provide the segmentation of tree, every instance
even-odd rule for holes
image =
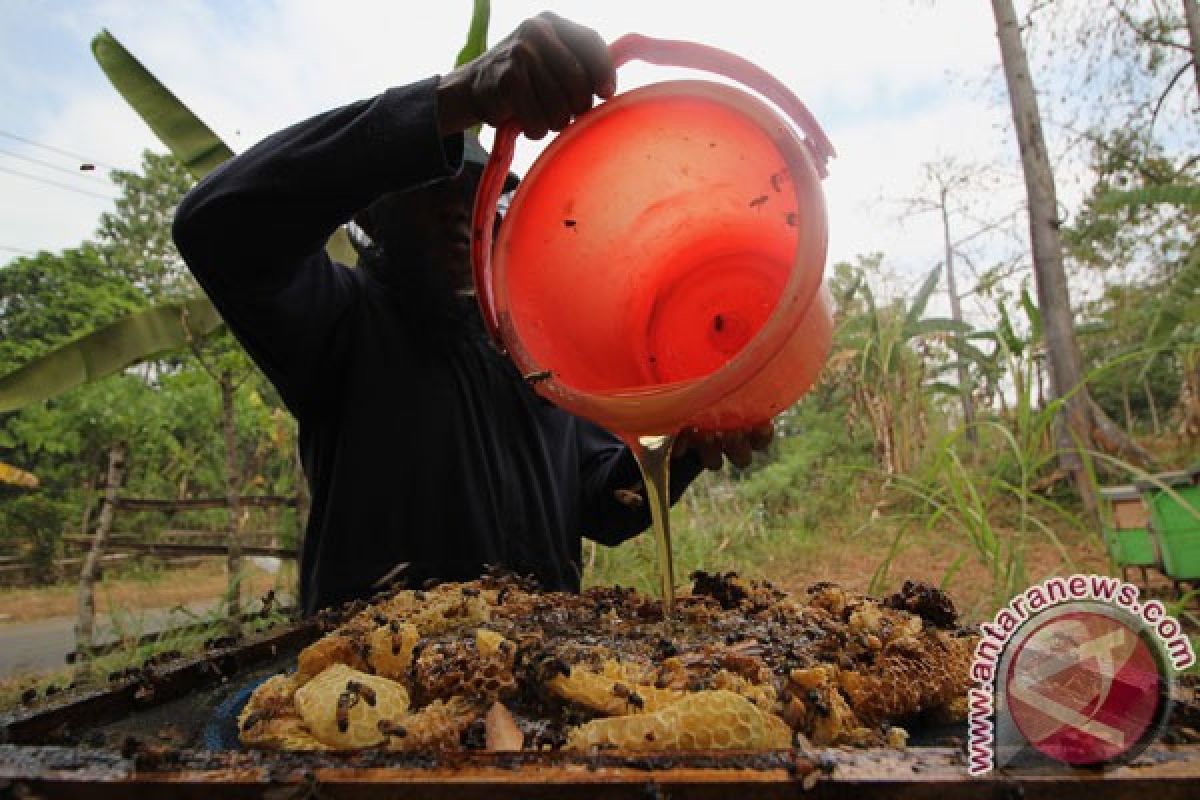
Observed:
[[[1058,434],[1061,465],[1072,476],[1086,511],[1091,515],[1096,515],[1096,497],[1078,450],[1094,448],[1092,411],[1082,372],[1080,351],[1074,335],[1074,324],[1059,232],[1060,223],[1054,178],[1043,133],[1036,95],[1012,0],[992,0],[997,27],[1003,66],[1025,178],[1035,280],[1049,360],[1052,390],[1055,398],[1064,400],[1064,411]]]
[[[195,181],[177,158],[146,150],[142,156],[141,172],[114,170],[110,175],[121,191],[113,211],[101,215],[97,233],[103,252],[115,270],[151,302],[159,303],[196,294],[197,288],[171,238],[171,222],[178,204]]]
[[[145,306],[144,297],[104,260],[102,251],[89,243],[54,254],[46,252],[16,259],[0,271],[0,376],[5,374],[75,337],[81,332],[101,327]]]

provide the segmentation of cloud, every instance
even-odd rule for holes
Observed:
[[[575,0],[553,4],[560,14],[593,25],[607,40],[631,31],[708,43],[748,57],[790,85],[820,119],[840,152],[826,186],[833,230],[831,256],[838,259],[882,249],[904,268],[923,269],[940,259],[940,230],[925,218],[900,225],[881,197],[905,197],[917,191],[921,164],[947,152],[973,159],[994,159],[1000,154],[995,127],[1005,125],[1004,109],[992,108],[977,88],[998,59],[991,17],[980,3],[831,3],[742,1],[733,5],[615,0],[602,4]],[[448,69],[465,33],[470,2],[427,4],[301,0],[271,3],[139,3],[105,0],[80,4],[58,14],[56,47],[87,49],[90,36],[105,26],[238,151],[274,130],[335,105]],[[14,64],[1,55],[6,71],[36,71],[55,94],[26,116],[28,128],[10,114],[0,120],[35,139],[125,166],[135,165],[143,148],[163,149],[95,69],[85,78],[55,79],[54,53],[37,64]],[[0,175],[8,212],[0,222],[0,243],[30,249],[68,247],[90,233],[105,203]],[[546,3],[509,0],[493,4],[492,41]],[[632,65],[620,73],[624,87],[674,74],[661,68]],[[525,146],[518,161],[527,166],[539,148]]]

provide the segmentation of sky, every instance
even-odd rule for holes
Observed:
[[[340,104],[449,70],[463,40],[470,13],[470,0],[442,0],[432,3],[307,0],[74,0],[0,0],[0,264],[29,252],[68,248],[93,235],[100,212],[110,209],[115,189],[106,177],[108,168],[136,169],[143,149],[166,150],[111,87],[90,56],[89,39],[105,27],[237,152],[290,123]],[[608,42],[626,32],[697,41],[738,53],[774,74],[807,103],[838,151],[825,184],[831,231],[829,263],[881,250],[893,270],[912,286],[942,259],[941,219],[930,213],[905,217],[905,199],[930,196],[923,165],[951,158],[962,164],[989,164],[995,177],[969,201],[974,219],[985,219],[1019,209],[1021,197],[1009,108],[998,82],[999,52],[989,3],[963,0],[846,0],[839,2],[740,0],[736,3],[618,0],[604,2],[493,0],[490,42],[495,42],[525,18],[547,8],[597,30]],[[632,64],[619,72],[619,89],[676,76],[673,70]],[[518,151],[517,170],[527,168],[540,148],[527,142]],[[969,235],[979,224],[965,217],[955,220],[955,237]],[[81,161],[97,164],[95,172],[79,172]]]

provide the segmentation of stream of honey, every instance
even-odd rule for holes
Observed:
[[[669,478],[671,450],[676,435],[639,436],[633,450],[642,473],[651,514],[657,554],[664,624],[669,634],[674,614],[674,574],[670,535],[670,513]]]

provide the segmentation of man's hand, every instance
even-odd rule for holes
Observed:
[[[754,450],[763,451],[769,446],[774,434],[773,424],[769,422],[744,430],[713,433],[706,433],[693,430],[685,431],[677,440],[672,453],[672,458],[679,458],[691,450],[695,450],[705,468],[711,470],[719,470],[723,463],[723,458],[728,458],[736,467],[745,468],[750,465]]]
[[[549,130],[558,131],[566,127],[573,117],[591,108],[595,97],[610,98],[616,89],[616,75],[604,40],[594,31],[547,11],[523,22],[515,31],[478,58],[442,77],[438,87],[439,127],[443,135],[459,132],[483,122],[495,127],[510,121],[515,122],[527,137],[540,140]]]

